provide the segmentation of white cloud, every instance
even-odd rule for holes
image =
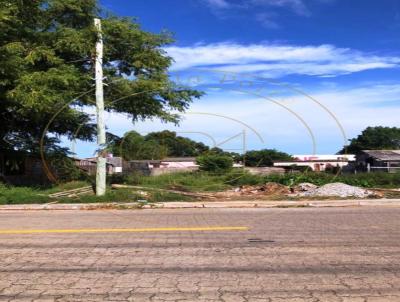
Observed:
[[[216,43],[218,44],[198,45],[183,47],[172,46],[165,48],[169,55],[174,58],[175,62],[172,67],[172,71],[194,68],[202,68],[215,69],[240,73],[251,72],[255,72],[272,77],[278,77],[290,74],[314,75],[319,76],[332,76],[357,72],[367,70],[382,68],[391,68],[398,67],[400,62],[400,57],[381,56],[373,55],[359,51],[347,48],[338,48],[332,45],[306,46],[267,44],[257,44],[245,45],[234,43]]]
[[[250,3],[257,6],[281,7],[286,7],[290,9],[296,13],[296,14],[304,16],[309,16],[311,13],[302,0],[251,0]]]

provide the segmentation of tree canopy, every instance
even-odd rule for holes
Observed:
[[[122,138],[108,133],[108,150],[116,156],[122,156],[125,160],[156,159],[161,159],[168,156],[173,157],[195,157],[209,151],[209,147],[204,144],[185,137],[177,136],[176,132],[166,130],[159,132],[152,132],[144,136],[134,131],[130,131],[124,134]]]
[[[201,155],[205,152],[209,151],[209,147],[201,142],[197,142],[188,138],[180,136],[177,136],[176,132],[165,130],[160,132],[153,132],[146,135],[146,141],[155,141],[159,144],[166,147],[168,150],[168,156],[181,157],[193,157]]]
[[[241,159],[246,161],[245,162],[246,166],[273,166],[273,162],[275,161],[282,160],[293,160],[292,156],[284,152],[278,151],[274,149],[263,149],[261,150],[257,150],[247,151]]]
[[[96,0],[0,0],[0,125],[1,149],[22,149],[32,151],[37,150],[40,139],[48,124],[48,134],[45,138],[48,146],[56,146],[58,136],[64,135],[85,140],[92,140],[97,132],[92,117],[82,109],[94,105],[93,69],[95,44],[97,35],[93,22],[94,17],[101,17],[104,43],[105,106],[107,111],[126,113],[135,121],[150,118],[159,118],[167,122],[179,122],[179,113],[187,109],[192,99],[201,97],[202,93],[179,85],[169,79],[168,70],[173,60],[164,53],[163,47],[173,41],[171,34],[164,32],[157,34],[144,31],[135,20],[107,15],[101,11]]]
[[[107,132],[108,150],[116,156],[122,156],[125,160],[162,159],[166,157],[197,157],[202,162],[204,166],[210,167],[214,165],[218,167],[232,166],[232,162],[236,162],[245,160],[247,166],[273,166],[273,161],[282,160],[293,160],[292,156],[286,153],[272,149],[255,150],[247,151],[244,155],[232,152],[227,152],[219,148],[211,148],[204,144],[182,136],[178,136],[176,132],[166,130],[158,132],[152,132],[143,136],[135,131],[128,131],[122,138]]]
[[[110,137],[108,151],[112,152],[116,156],[120,156],[129,161],[130,160],[161,159],[167,156],[168,152],[167,147],[161,145],[157,142],[152,140],[147,140],[142,136],[138,133],[134,131],[129,131],[121,138],[115,136],[111,138]]]
[[[342,149],[339,153],[351,153],[358,154],[361,150],[382,149],[400,149],[400,128],[394,127],[386,127],[378,126],[376,127],[368,127],[362,131],[360,135],[355,138],[349,140],[350,144]]]

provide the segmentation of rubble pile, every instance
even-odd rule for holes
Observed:
[[[377,192],[358,187],[352,186],[342,183],[331,183],[319,187],[311,183],[301,183],[296,186],[292,187],[273,182],[269,182],[262,185],[246,185],[238,187],[234,189],[216,193],[209,193],[214,198],[243,198],[243,197],[252,199],[256,198],[260,198],[263,196],[276,196],[278,195],[292,197],[328,197],[349,198],[353,197],[357,198],[378,197],[383,197],[383,195]]]
[[[295,196],[303,196],[310,197],[317,196],[340,197],[344,198],[349,197],[364,198],[377,195],[375,192],[358,187],[352,186],[342,183],[331,183],[318,187],[314,185],[310,186],[310,184],[299,184],[300,190],[299,189]]]
[[[290,193],[290,189],[286,186],[273,182],[269,182],[263,185],[253,186],[250,185],[242,186],[233,190],[236,192],[241,194],[239,195],[265,195],[284,194],[288,194]]]

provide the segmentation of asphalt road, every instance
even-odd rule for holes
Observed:
[[[356,208],[224,209],[206,209],[97,211],[0,211],[0,301],[322,301],[400,301],[400,207],[362,207]]]

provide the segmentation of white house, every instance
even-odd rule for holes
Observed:
[[[328,168],[332,168],[337,167],[342,168],[346,166],[351,162],[355,162],[355,155],[349,154],[343,154],[337,155],[339,154],[327,155],[313,155],[293,155],[293,161],[280,161],[274,162],[274,167],[281,167],[286,168],[295,166],[302,167],[309,167],[313,171],[324,171]]]

